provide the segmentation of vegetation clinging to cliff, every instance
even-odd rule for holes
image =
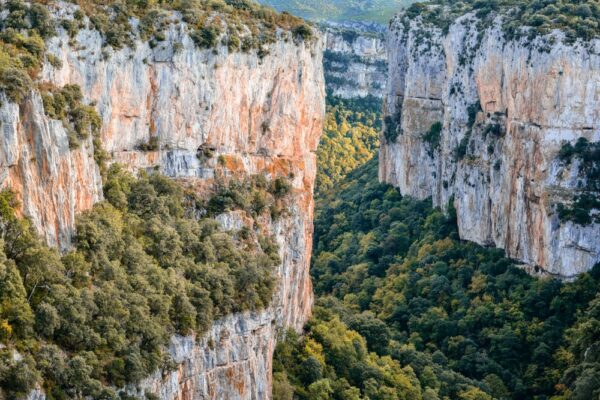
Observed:
[[[428,156],[433,157],[435,153],[438,149],[440,145],[441,141],[442,123],[440,122],[436,122],[431,125],[430,129],[422,136],[423,141],[428,144]]]
[[[148,40],[152,48],[165,40],[164,31],[179,17],[172,12],[180,13],[189,30],[190,34],[196,45],[202,48],[212,48],[220,44],[220,39],[232,51],[258,49],[275,41],[279,30],[289,32],[294,36],[307,41],[312,35],[312,28],[308,27],[304,21],[287,13],[278,13],[270,8],[262,6],[250,0],[177,0],[140,2],[131,0],[102,2],[98,1],[78,1],[83,13],[74,15],[74,19],[65,23],[71,28],[75,22],[73,33],[77,30],[77,20],[82,21],[83,14],[89,17],[92,27],[100,31],[104,36],[106,44],[116,48],[133,45],[136,39]],[[132,17],[140,20],[139,29],[135,29],[131,24]]]
[[[404,15],[409,19],[421,17],[424,23],[436,26],[446,33],[450,25],[459,17],[472,12],[482,21],[487,22],[480,25],[481,30],[497,16],[503,16],[503,30],[508,38],[527,36],[531,38],[549,33],[555,29],[560,29],[565,33],[567,41],[573,42],[580,38],[585,41],[600,37],[600,5],[597,0],[570,1],[566,0],[544,1],[500,0],[467,0],[463,1],[443,0],[436,0],[426,3],[416,3],[408,7]]]
[[[106,156],[99,139],[101,123],[100,118],[94,108],[84,103],[80,88],[76,85],[66,85],[60,89],[47,84],[34,85],[45,61],[56,67],[60,67],[60,60],[50,54],[46,54],[45,40],[56,33],[56,21],[51,17],[46,5],[34,2],[28,3],[17,0],[10,0],[2,4],[0,9],[7,14],[0,22],[0,88],[11,102],[18,103],[33,89],[38,89],[41,94],[45,112],[51,118],[61,120],[67,132],[70,148],[76,148],[91,135],[94,143],[94,158],[100,167],[103,177],[105,174],[104,163]]]
[[[158,174],[144,175],[136,179],[116,166],[112,166],[105,187],[106,200],[79,217],[77,223],[76,250],[63,255],[45,245],[37,238],[27,220],[18,219],[14,214],[15,200],[10,191],[0,194],[0,342],[6,346],[0,350],[0,387],[9,398],[21,397],[40,382],[49,399],[75,398],[90,396],[94,398],[115,398],[113,391],[106,387],[106,383],[119,387],[128,382],[136,382],[158,369],[168,370],[174,366],[164,348],[171,335],[206,331],[215,318],[234,312],[265,307],[271,299],[275,281],[273,270],[279,261],[277,247],[272,241],[249,228],[236,232],[223,232],[215,220],[208,215],[197,221],[196,216],[206,214],[208,204],[189,193],[178,183]]]
[[[18,0],[9,0],[1,5],[0,10],[7,12],[6,17],[0,20],[0,91],[4,92],[10,101],[20,102],[32,87],[33,81],[40,72],[45,56],[45,44],[43,40],[55,34],[55,25],[48,11],[44,5],[35,3],[31,4],[24,3]]]
[[[568,142],[563,145],[558,156],[561,162],[566,165],[570,164],[575,160],[579,160],[579,172],[577,193],[571,205],[558,204],[557,209],[559,217],[562,221],[572,221],[581,225],[587,225],[593,223],[600,223],[600,142],[596,142],[590,143],[586,138],[580,138],[574,146]]]
[[[46,59],[54,67],[60,67],[60,60],[46,53],[45,40],[55,35],[58,29],[64,29],[70,37],[72,46],[79,30],[85,27],[98,30],[103,36],[105,44],[117,49],[127,46],[134,46],[136,38],[147,42],[153,48],[166,39],[165,30],[181,16],[195,44],[202,48],[212,48],[220,44],[226,45],[229,51],[249,51],[257,48],[261,57],[267,53],[265,46],[276,41],[279,31],[287,31],[294,39],[308,40],[312,38],[313,30],[301,19],[260,5],[250,0],[190,0],[148,1],[142,2],[130,0],[122,1],[78,1],[65,18],[58,20],[48,11],[54,2],[9,0],[0,5],[3,15],[0,19],[0,91],[4,92],[10,101],[19,103],[32,88]],[[134,18],[138,20],[140,24],[131,24]],[[63,8],[68,11],[66,4],[58,4]]]
[[[101,122],[100,117],[94,107],[83,104],[83,96],[78,85],[66,85],[61,88],[49,88],[48,90],[40,89],[41,93],[45,112],[50,118],[54,119],[61,120],[67,131],[70,147],[75,148],[79,147],[82,140],[86,140],[91,135],[97,138],[100,134]]]

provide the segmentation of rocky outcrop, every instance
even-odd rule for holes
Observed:
[[[137,386],[128,388],[129,394],[141,398],[148,393],[156,394],[160,399],[269,399],[271,391],[272,356],[277,337],[273,316],[269,311],[255,314],[251,313],[233,315],[215,323],[210,331],[201,338],[175,336],[171,338],[169,349],[172,358],[178,366],[174,371],[166,373],[159,371],[141,382]]]
[[[51,120],[46,117],[39,93],[33,91],[20,105],[8,102],[4,96],[0,101],[0,187],[14,189],[23,213],[29,217],[33,225],[45,234],[48,242],[52,245],[69,244],[76,213],[89,208],[102,197],[101,177],[98,167],[94,160],[91,139],[85,141],[79,149],[70,150],[67,133],[61,121]]]
[[[162,399],[261,399],[270,397],[272,355],[278,334],[288,328],[300,329],[310,315],[312,296],[309,268],[312,243],[313,189],[316,170],[316,150],[325,114],[322,60],[323,43],[320,38],[305,42],[296,40],[289,33],[279,32],[280,38],[264,52],[229,53],[225,46],[200,51],[189,37],[184,23],[174,21],[165,32],[165,40],[155,47],[139,42],[133,47],[115,51],[105,47],[98,31],[81,29],[71,43],[65,31],[47,42],[48,51],[61,61],[60,68],[45,64],[41,80],[59,86],[78,83],[87,102],[95,105],[102,119],[101,141],[111,161],[125,164],[132,170],[159,170],[166,175],[183,180],[200,192],[207,192],[217,180],[263,173],[270,179],[285,175],[293,185],[288,211],[276,221],[261,221],[261,229],[273,234],[280,247],[281,264],[277,269],[278,284],[271,306],[262,312],[234,315],[217,322],[204,337],[172,338],[171,353],[180,366],[173,372],[152,376],[131,391],[140,394],[147,392],[157,394]],[[91,143],[85,143],[80,149],[71,151],[61,122],[49,120],[44,114],[39,95],[34,92],[20,107],[4,101],[0,112],[4,145],[0,152],[1,184],[16,191],[23,203],[23,213],[31,217],[36,227],[53,243],[68,246],[75,214],[89,208],[101,198],[101,182]],[[225,229],[246,223],[233,213],[220,218]]]
[[[330,22],[326,24],[321,24],[321,28],[324,33],[326,44],[326,50],[324,58],[327,89],[334,95],[344,98],[357,98],[371,95],[379,98],[383,98],[385,91],[387,64],[385,40],[385,27],[372,23],[351,22],[341,23]]]
[[[380,179],[400,188],[402,193],[420,198],[432,197],[435,205],[444,207],[451,203],[456,207],[460,237],[485,245],[503,248],[508,256],[528,264],[531,270],[569,278],[587,270],[600,261],[600,224],[579,225],[559,218],[556,211],[559,204],[570,204],[586,182],[577,162],[566,164],[557,157],[564,143],[575,143],[581,136],[594,143],[600,140],[600,87],[597,83],[600,79],[600,42],[566,45],[560,32],[531,41],[525,40],[505,41],[499,20],[478,32],[474,15],[467,14],[452,23],[447,34],[436,28],[422,26],[418,19],[408,22],[400,14],[392,22],[388,37],[389,55],[389,75],[385,113],[385,131],[380,156]]]

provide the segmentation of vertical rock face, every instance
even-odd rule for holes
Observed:
[[[272,178],[286,176],[293,186],[289,211],[276,221],[264,221],[262,228],[273,234],[279,245],[282,262],[277,271],[278,284],[271,306],[262,312],[234,315],[217,322],[204,337],[173,337],[170,350],[180,368],[165,375],[158,373],[129,391],[141,394],[152,391],[163,399],[262,399],[270,397],[272,356],[277,335],[287,328],[300,329],[310,315],[312,296],[309,268],[312,243],[313,189],[316,170],[316,149],[323,126],[325,93],[322,63],[323,41],[297,42],[285,33],[260,57],[255,53],[229,53],[225,47],[199,51],[187,34],[183,23],[174,23],[168,29],[165,40],[152,49],[146,42],[114,52],[102,47],[102,39],[96,31],[82,29],[76,37],[77,46],[70,45],[67,34],[62,32],[48,43],[48,51],[62,61],[62,67],[44,66],[42,80],[56,85],[79,84],[87,102],[94,103],[103,121],[102,142],[112,161],[125,164],[132,170],[158,170],[169,176],[182,179],[200,191],[208,189],[220,177],[241,177],[260,173]],[[68,244],[75,214],[89,208],[101,198],[101,182],[89,142],[78,151],[69,151],[66,134],[60,123],[45,117],[39,95],[33,93],[20,110],[15,104],[5,103],[0,110],[4,146],[0,151],[3,185],[13,187],[23,201],[23,210],[52,243]],[[246,223],[238,214],[220,216],[225,230]]]
[[[435,205],[445,207],[451,202],[456,209],[461,237],[481,244],[503,248],[509,257],[520,260],[538,271],[569,278],[587,270],[600,261],[600,224],[581,225],[559,219],[556,210],[559,204],[569,205],[585,184],[586,177],[579,162],[565,163],[557,157],[564,143],[574,143],[582,137],[592,142],[600,141],[600,84],[600,42],[571,45],[563,44],[560,31],[553,33],[554,40],[544,36],[533,41],[506,41],[498,23],[478,33],[473,15],[466,15],[454,22],[445,35],[438,29],[420,26],[418,20],[406,24],[399,15],[392,22],[388,37],[389,70],[385,117],[384,143],[380,153],[380,179],[399,187],[402,193],[420,198],[432,197]]]
[[[326,44],[326,50],[324,58],[327,89],[335,96],[346,98],[364,97],[370,95],[380,98],[384,98],[387,66],[385,39],[385,28],[379,24],[357,22],[337,23],[331,22],[322,26]]]
[[[67,133],[60,121],[50,120],[45,116],[40,95],[36,92],[32,92],[20,106],[9,102],[4,98],[0,99],[0,187],[14,190],[21,205],[23,213],[29,217],[36,228],[44,234],[51,245],[65,244],[69,242],[76,213],[82,210],[88,209],[102,197],[101,179],[98,167],[94,160],[91,140],[85,141],[79,149],[70,151]]]

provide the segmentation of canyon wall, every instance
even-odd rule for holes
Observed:
[[[173,337],[169,351],[180,367],[169,373],[158,373],[127,391],[141,396],[148,391],[164,399],[264,399],[270,397],[272,356],[277,336],[287,328],[300,329],[310,315],[312,296],[309,268],[312,243],[313,189],[316,170],[316,149],[323,126],[325,93],[322,62],[323,42],[320,36],[303,42],[286,32],[279,32],[279,40],[267,47],[268,54],[246,53],[229,53],[225,46],[204,50],[198,49],[189,37],[184,23],[176,22],[169,25],[163,41],[153,48],[142,42],[117,51],[104,47],[102,38],[96,30],[81,29],[72,41],[63,30],[47,43],[48,51],[61,61],[61,67],[44,66],[41,80],[56,85],[79,84],[87,102],[95,105],[102,119],[101,142],[111,161],[122,163],[132,170],[157,170],[171,177],[183,180],[201,193],[208,191],[217,180],[263,173],[270,178],[286,176],[292,184],[290,207],[278,221],[261,221],[261,228],[274,235],[280,248],[281,263],[276,272],[278,284],[271,306],[262,312],[233,315],[215,323],[204,337]],[[89,208],[102,197],[100,172],[93,159],[93,145],[90,139],[77,150],[69,150],[67,135],[60,121],[54,121],[45,116],[39,94],[33,91],[20,107],[3,100],[0,115],[3,146],[0,152],[0,184],[15,191],[22,204],[22,212],[31,218],[34,226],[53,244],[68,248],[76,214]],[[247,223],[242,216],[233,213],[219,216],[224,229],[233,229]],[[64,4],[55,12],[68,15],[74,10]]]
[[[326,24],[321,24],[321,28],[324,34],[326,45],[326,49],[324,57],[325,73],[327,88],[332,94],[346,99],[364,97],[370,95],[380,98],[384,98],[387,68],[387,62],[385,40],[385,27],[374,23],[358,22],[351,22],[339,23],[331,22]]]
[[[562,33],[557,31],[545,37],[507,41],[498,20],[478,31],[476,17],[469,13],[451,24],[447,32],[422,24],[418,18],[409,22],[400,14],[392,21],[388,37],[389,77],[385,108],[385,125],[380,156],[380,179],[399,187],[403,194],[421,198],[432,197],[434,205],[445,207],[452,205],[456,210],[460,236],[464,239],[504,249],[509,257],[522,261],[530,271],[570,278],[588,270],[600,261],[600,223],[580,223],[559,217],[557,207],[573,205],[575,198],[585,192],[587,178],[580,158],[567,163],[558,155],[567,143],[574,144],[582,137],[592,143],[600,141],[600,42],[565,44]],[[591,209],[591,216],[599,212]]]
[[[9,102],[4,94],[0,94],[0,187],[13,189],[21,206],[23,214],[27,215],[33,224],[46,238],[50,245],[69,244],[75,220],[77,212],[91,208],[93,204],[102,198],[102,182],[99,169],[93,157],[93,146],[91,138],[85,141],[79,149],[70,150],[68,135],[61,121],[51,120],[45,115],[41,98],[38,92],[32,91],[19,105]]]

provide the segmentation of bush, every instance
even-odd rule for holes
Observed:
[[[569,164],[575,154],[575,149],[570,142],[564,142],[560,150],[559,149],[558,158],[563,162]]]
[[[218,40],[221,33],[219,28],[212,26],[201,28],[191,33],[190,35],[197,47],[208,49],[215,47],[218,43]]]
[[[69,136],[69,144],[72,149],[80,147],[81,141],[87,140],[90,136],[99,137],[101,125],[101,120],[99,115],[93,107],[82,104],[83,98],[79,85],[66,85],[61,88],[54,88],[41,92],[45,113],[51,118],[61,120]],[[101,147],[97,150],[101,151]]]
[[[575,157],[580,161],[580,167],[578,175],[579,183],[578,192],[574,197],[573,202],[569,207],[562,204],[557,204],[557,209],[558,215],[561,221],[572,221],[580,225],[588,225],[595,222],[600,223],[600,213],[593,211],[595,210],[600,211],[600,201],[597,196],[600,191],[600,142],[591,143],[584,137],[578,139],[574,147],[570,142],[564,142],[557,156],[561,163],[569,165]]]
[[[9,399],[17,399],[25,397],[33,390],[40,377],[36,369],[36,365],[34,359],[30,356],[23,357],[19,360],[15,360],[10,351],[4,350],[0,350],[0,387],[3,388]]]
[[[152,136],[147,140],[149,141],[145,142],[139,143],[136,147],[139,151],[150,152],[158,151],[160,148],[159,137],[157,136]]]
[[[458,161],[464,159],[464,158],[468,152],[468,149],[470,141],[470,136],[471,132],[469,130],[461,140],[458,145],[454,150],[454,159]]]
[[[441,139],[442,126],[442,122],[437,122],[432,125],[427,133],[423,135],[423,140],[426,144],[427,142],[428,150],[429,157],[433,157],[435,151],[439,148]]]
[[[26,72],[21,69],[14,67],[5,67],[0,69],[0,90],[5,92],[9,100],[15,103],[20,103],[26,95],[27,95],[33,84],[31,79]]]
[[[273,181],[271,185],[270,192],[277,198],[282,198],[289,194],[292,189],[292,187],[290,183],[287,179],[282,177],[278,177]]]
[[[307,25],[306,24],[302,24],[302,25],[297,26],[293,31],[294,36],[299,37],[301,40],[306,41],[311,39],[313,35],[312,29]]]
[[[395,143],[400,133],[399,121],[398,120],[399,116],[389,116],[389,115],[384,118],[385,123],[384,136],[387,143],[391,144]]]

